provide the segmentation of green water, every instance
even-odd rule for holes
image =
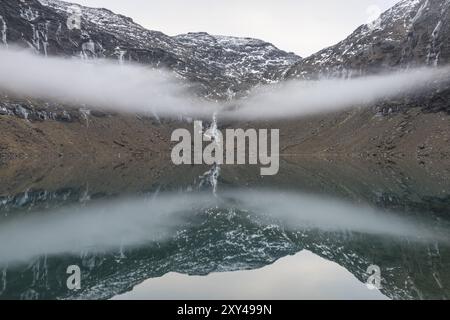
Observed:
[[[129,173],[119,172],[93,178],[85,176],[76,181],[68,179],[52,179],[45,190],[34,178],[0,197],[0,299],[274,299],[448,299],[450,292],[450,229],[448,175],[438,166],[424,168],[406,163],[357,163],[296,160],[283,162],[278,176],[261,178],[256,167],[222,167],[217,182],[213,181],[209,168],[186,167],[177,172],[168,170],[158,178],[142,176],[137,180]],[[73,291],[67,287],[67,268],[74,265],[81,269],[81,289]],[[370,291],[367,284],[370,276],[368,268],[375,265],[380,267],[381,287]]]

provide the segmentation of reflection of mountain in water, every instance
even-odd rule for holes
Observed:
[[[349,231],[345,232],[321,231],[316,229],[288,228],[277,220],[269,223],[242,210],[234,210],[232,204],[221,209],[214,206],[198,211],[180,226],[169,238],[134,248],[118,246],[115,250],[102,252],[87,250],[70,255],[42,256],[26,263],[0,267],[0,299],[16,298],[108,298],[127,291],[148,278],[158,277],[172,271],[192,275],[204,275],[215,272],[255,269],[271,264],[278,259],[305,249],[343,266],[363,282],[367,280],[366,268],[373,264],[380,265],[383,278],[383,293],[389,297],[405,299],[416,298],[449,298],[449,281],[450,256],[448,244],[437,241],[408,241],[411,239]],[[448,203],[448,171],[403,166],[342,163],[334,162],[320,163],[301,161],[295,163],[284,163],[278,176],[261,180],[250,167],[238,172],[224,167],[219,178],[220,190],[233,189],[243,185],[247,187],[272,187],[336,197],[372,205],[379,208],[399,211],[405,218],[429,216],[437,227],[448,221],[447,211]],[[65,185],[64,181],[45,192],[45,181],[26,184],[22,192],[4,195],[0,200],[2,223],[17,216],[38,214],[39,210],[65,207],[70,204],[94,202],[98,199],[114,198],[121,194],[141,194],[150,198],[158,197],[166,191],[189,192],[199,190],[205,168],[199,168],[198,172],[176,171],[156,180],[142,176],[134,186],[134,174],[120,174],[121,184],[104,179],[100,186],[89,180]],[[82,292],[71,292],[66,289],[66,267],[74,263],[82,268]],[[51,173],[45,178],[52,180]]]
[[[216,209],[205,209],[194,216],[169,239],[148,244],[144,247],[124,250],[119,247],[113,253],[109,252],[92,254],[87,250],[75,256],[41,257],[27,264],[2,268],[0,285],[2,298],[108,298],[130,290],[136,285],[149,278],[159,277],[169,272],[177,272],[192,275],[206,275],[212,272],[216,272],[255,269],[268,265],[280,258],[307,249],[320,256],[336,262],[354,274],[360,281],[365,282],[368,276],[366,272],[368,265],[376,264],[381,267],[384,288],[382,292],[391,298],[410,299],[448,298],[450,281],[448,272],[450,253],[448,245],[437,242],[428,243],[416,242],[394,237],[372,236],[354,232],[336,233],[305,229],[291,231],[279,224],[268,224],[244,211]],[[82,290],[78,292],[71,292],[66,289],[66,267],[73,264],[79,265],[82,269]]]

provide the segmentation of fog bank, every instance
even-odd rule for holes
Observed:
[[[186,82],[176,77],[174,73],[166,70],[156,69],[141,65],[127,63],[122,65],[117,61],[100,59],[92,60],[83,60],[76,58],[61,58],[40,56],[26,50],[10,49],[0,49],[0,90],[15,94],[44,99],[48,99],[72,105],[86,104],[91,108],[101,108],[121,112],[146,113],[157,113],[158,115],[170,117],[183,114],[200,117],[211,112],[211,104],[194,96]]]
[[[245,100],[238,102],[237,108],[222,115],[226,117],[252,120],[257,119],[287,118],[340,110],[352,107],[362,107],[369,106],[380,100],[391,98],[414,92],[415,93],[425,90],[431,82],[450,81],[450,68],[423,68],[400,71],[399,72],[348,79],[329,79],[305,81],[299,81],[291,80],[278,85],[258,87]]]
[[[363,107],[374,103],[381,99],[389,98],[425,89],[430,82],[450,80],[450,68],[426,68],[407,70],[396,73],[348,79],[328,79],[313,81],[287,81],[274,85],[262,86],[253,90],[248,97],[228,102],[214,102],[195,96],[191,86],[173,72],[135,64],[121,64],[117,61],[105,60],[81,60],[77,58],[61,58],[40,56],[25,50],[2,48],[0,52],[0,91],[12,93],[16,95],[53,100],[74,105],[86,105],[90,108],[99,108],[122,112],[143,113],[156,114],[163,117],[178,118],[182,115],[194,118],[209,118],[216,112],[219,117],[234,120],[255,120],[297,117],[317,113],[334,111],[351,107]]]

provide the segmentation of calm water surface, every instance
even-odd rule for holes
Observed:
[[[450,292],[450,251],[449,180],[445,170],[436,165],[428,168],[406,164],[338,163],[334,161],[285,161],[278,176],[260,178],[257,168],[245,167],[201,168],[193,167],[177,168],[181,171],[159,170],[164,173],[154,177],[139,170],[134,173],[121,166],[118,172],[117,166],[101,175],[103,169],[93,168],[97,176],[79,174],[79,179],[61,179],[57,169],[38,182],[32,175],[15,188],[3,189],[0,201],[0,299],[330,299],[448,299]],[[81,289],[74,291],[67,289],[67,268],[72,264],[81,268]],[[370,276],[366,270],[373,265],[379,266],[381,273],[381,289],[370,290],[366,284]],[[0,171],[6,181],[19,178],[7,174],[7,168]]]

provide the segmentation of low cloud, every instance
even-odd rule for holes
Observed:
[[[230,102],[217,103],[195,96],[191,86],[170,71],[151,68],[147,66],[132,64],[120,65],[117,61],[101,60],[82,60],[75,58],[46,58],[24,50],[12,49],[0,49],[0,91],[37,98],[49,99],[74,105],[80,104],[122,112],[143,113],[154,113],[161,117],[178,118],[182,115],[194,118],[209,118],[214,113],[218,113],[219,117],[234,120],[257,120],[298,117],[310,114],[334,111],[356,106],[366,106],[383,99],[394,97],[424,89],[428,86],[430,82],[448,80],[450,76],[450,68],[425,68],[408,70],[394,73],[349,79],[328,79],[313,81],[287,81],[279,84],[260,87],[252,91],[248,97]]]
[[[392,98],[406,94],[426,89],[431,82],[438,81],[450,80],[450,68],[421,68],[387,74],[348,79],[326,79],[314,81],[290,81],[277,85],[263,87],[255,89],[247,99],[238,102],[233,111],[226,112],[226,117],[251,120],[256,119],[287,118],[312,114],[335,111],[352,107],[362,107],[371,105],[382,99]]]
[[[200,117],[211,112],[211,104],[192,95],[190,88],[186,82],[176,77],[174,73],[164,70],[133,64],[120,65],[118,61],[102,60],[83,60],[76,58],[46,58],[35,54],[27,50],[9,49],[0,49],[0,89],[17,95],[23,95],[37,98],[54,100],[72,105],[86,104],[93,108],[98,107],[123,112],[147,112],[169,117],[183,114]]]

